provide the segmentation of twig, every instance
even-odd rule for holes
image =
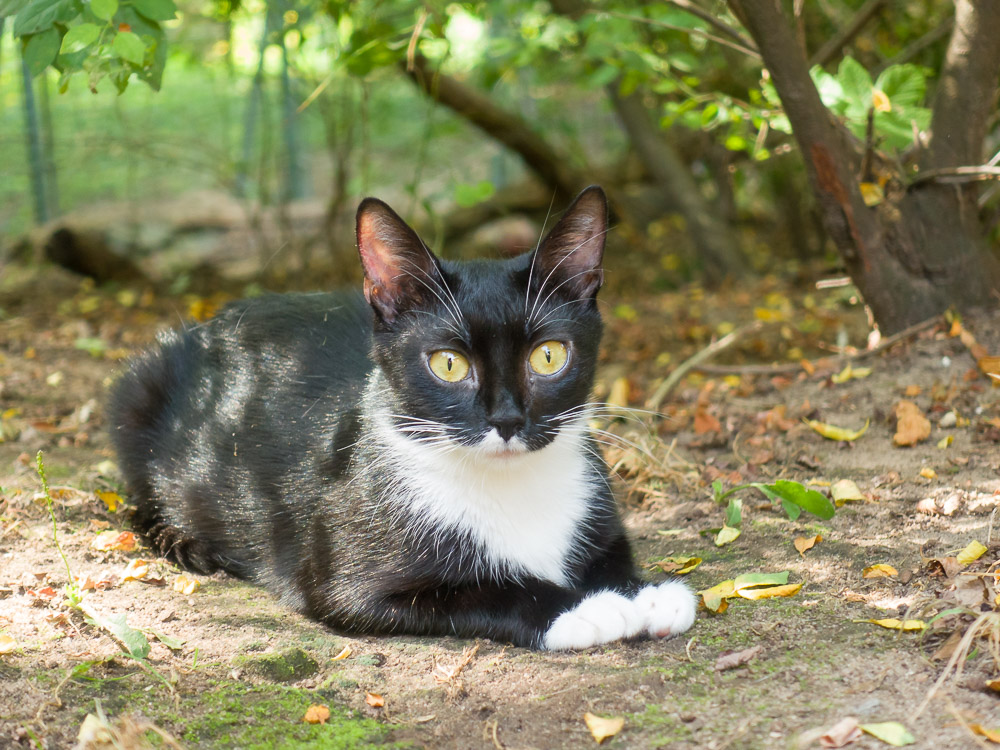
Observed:
[[[949,34],[954,24],[954,17],[952,16],[906,47],[893,57],[877,66],[872,70],[872,76],[876,77],[887,68],[910,60]]]
[[[729,36],[744,47],[756,51],[756,46],[753,41],[739,32],[711,13],[701,8],[688,0],[666,0],[667,3],[697,17],[723,33]]]
[[[426,9],[422,9],[421,14],[416,24],[412,33],[407,47],[406,56],[406,69],[408,73],[414,73],[417,44],[421,34],[429,15]]]
[[[679,365],[659,387],[647,403],[647,408],[657,412],[661,403],[682,378],[690,371],[697,368],[700,364],[733,344],[745,335],[760,329],[762,324],[759,320],[731,332],[712,343]]]
[[[826,42],[812,57],[809,61],[809,67],[816,65],[824,65],[832,60],[842,48],[850,43],[885,3],[885,0],[870,0],[860,8],[848,24],[842,28],[838,34]]]
[[[948,711],[953,717],[967,732],[974,742],[982,748],[989,750],[989,745],[983,740],[978,737],[961,714],[950,697],[946,698]]]
[[[613,11],[591,10],[590,13],[598,13],[672,30],[701,37],[733,49],[757,60],[762,60],[760,53],[751,45],[736,43],[697,28],[683,27],[652,19]]]
[[[498,719],[494,719],[491,721],[486,721],[484,727],[484,739],[491,738],[496,750],[504,750],[505,746],[498,739]]]
[[[1000,179],[1000,166],[981,165],[974,166],[946,167],[926,170],[918,173],[908,185],[907,190],[929,181],[936,180],[947,183],[958,183],[996,179]]]
[[[692,369],[711,375],[774,375],[794,373],[803,368],[801,362],[773,365],[698,365]],[[881,340],[877,347],[842,355],[841,359],[850,361],[859,360],[877,354],[901,341],[936,325],[941,320],[939,315],[913,325]],[[810,364],[818,364],[821,360],[812,360]]]

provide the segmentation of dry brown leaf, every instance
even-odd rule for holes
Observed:
[[[304,722],[312,724],[325,724],[330,716],[330,712],[327,706],[319,704],[315,704],[308,707],[303,718]]]
[[[128,552],[133,551],[137,545],[137,541],[134,533],[129,531],[117,532],[113,530],[100,532],[91,543],[92,548],[99,551],[109,551],[116,550]]]
[[[928,559],[927,562],[929,575],[943,576],[948,579],[953,578],[960,571],[963,566],[959,563],[955,557],[948,556]]]
[[[930,658],[934,661],[946,661],[950,659],[961,642],[964,635],[964,631],[956,630],[940,645]]]
[[[593,737],[598,744],[620,732],[623,727],[625,722],[624,717],[603,718],[588,712],[584,714],[584,720]]]
[[[931,431],[931,424],[916,404],[907,400],[901,400],[895,407],[894,411],[897,421],[897,429],[893,439],[894,444],[898,446],[911,446],[928,438]]]
[[[698,406],[695,412],[693,427],[696,434],[701,435],[711,432],[722,432],[722,426],[719,420],[715,417],[709,414],[704,407]]]
[[[858,725],[857,719],[853,717],[845,717],[838,722],[824,733],[819,739],[820,745],[825,748],[841,748],[858,740],[863,734]]]
[[[738,652],[724,651],[717,659],[714,667],[715,671],[724,671],[735,668],[747,663],[752,660],[763,651],[763,647],[759,645]]]
[[[794,539],[793,543],[800,556],[804,557],[804,552],[814,547],[816,543],[822,541],[822,536],[818,534],[811,537],[805,537],[799,536]]]
[[[989,602],[989,597],[984,580],[978,576],[966,574],[961,574],[956,577],[955,582],[954,598],[956,602],[971,609],[979,609],[980,605]]]
[[[893,577],[898,576],[898,571],[893,566],[886,564],[878,564],[866,567],[863,571],[863,578],[872,578]]]
[[[366,691],[365,696],[365,702],[370,706],[377,708],[384,707],[385,701],[384,697],[382,695],[376,694]]]
[[[183,574],[179,574],[175,579],[173,585],[173,590],[185,595],[190,595],[199,590],[201,583],[196,579]]]

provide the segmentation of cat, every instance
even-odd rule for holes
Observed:
[[[269,295],[234,303],[203,325],[162,336],[156,349],[133,362],[113,387],[109,405],[110,431],[135,510],[133,524],[157,551],[187,569],[206,574],[220,569],[270,588],[284,603],[343,632],[481,637],[537,649],[577,649],[647,634],[656,638],[684,632],[695,620],[695,597],[680,580],[648,585],[638,576],[601,455],[588,426],[593,411],[589,401],[603,323],[596,305],[608,219],[605,193],[595,185],[582,192],[535,250],[507,260],[452,262],[440,260],[386,203],[367,197],[357,211],[357,242],[364,273],[364,292]]]

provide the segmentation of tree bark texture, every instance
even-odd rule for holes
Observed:
[[[889,335],[955,305],[967,308],[997,301],[992,296],[1000,286],[1000,265],[995,253],[986,247],[975,213],[975,202],[960,197],[965,189],[936,183],[906,191],[901,174],[887,184],[885,200],[874,208],[864,205],[858,179],[863,144],[858,144],[825,108],[809,75],[807,61],[777,0],[729,0],[730,6],[754,38],[781,99],[799,145],[826,230],[840,252],[850,274],[883,331]],[[945,68],[958,82],[948,87],[959,101],[976,97],[992,99],[1000,69],[1000,32],[1000,12],[970,11],[971,0],[957,0],[959,13]],[[964,131],[953,134],[959,143],[949,149],[940,148],[937,166],[959,166],[969,157],[978,133],[980,149],[989,107],[957,111],[959,121],[937,113],[939,105],[935,103],[934,125],[941,124],[933,138],[950,140],[952,127]],[[995,38],[971,56],[968,49],[983,34],[993,34]],[[981,115],[978,126],[964,121]],[[954,37],[961,35],[968,41],[956,43]]]

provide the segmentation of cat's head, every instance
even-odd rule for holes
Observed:
[[[412,229],[386,204],[370,197],[361,203],[357,216],[358,245],[365,275],[364,292],[375,313],[373,357],[390,384],[384,400],[398,429],[415,439],[447,449],[462,445],[486,456],[511,457],[546,447],[566,425],[577,425],[585,418],[584,409],[592,385],[602,325],[595,298],[603,280],[601,264],[607,227],[607,203],[603,191],[596,185],[583,191],[534,251],[506,261],[449,262],[438,259]]]

